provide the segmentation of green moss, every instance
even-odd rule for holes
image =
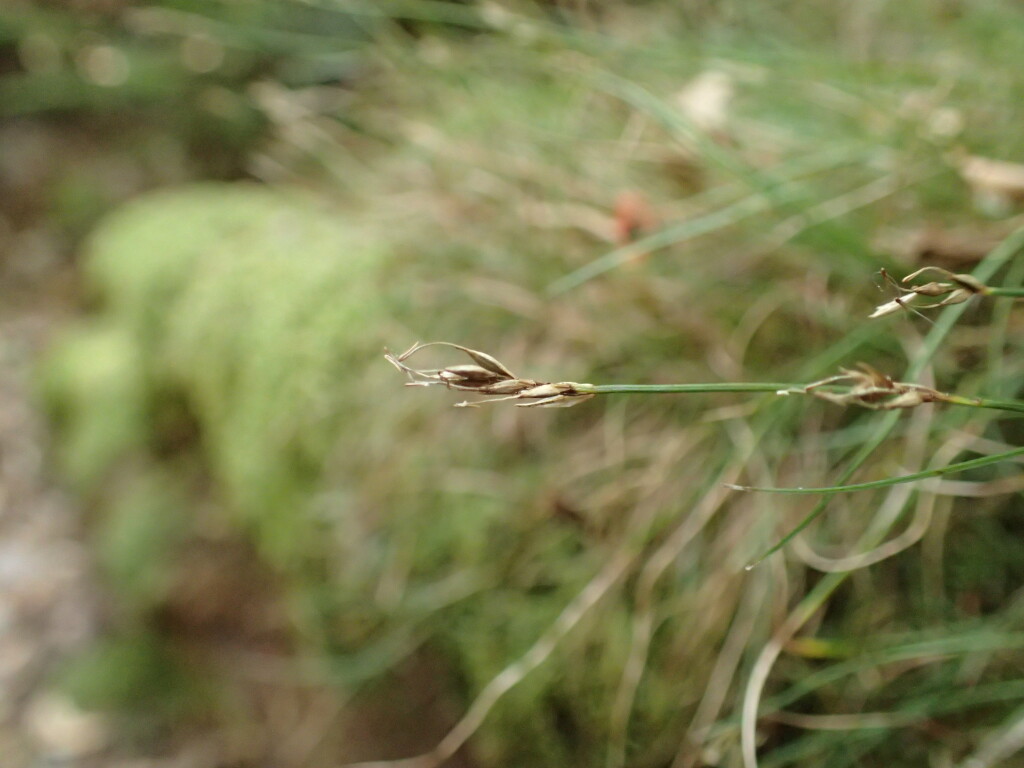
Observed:
[[[60,462],[68,478],[80,488],[95,486],[110,470],[116,459],[132,449],[139,449],[147,440],[146,399],[142,354],[131,327],[105,321],[98,321],[67,334],[53,346],[42,371],[44,395],[62,433],[58,449]]]
[[[140,385],[151,400],[179,391],[201,426],[201,441],[226,500],[239,516],[262,530],[256,539],[276,559],[286,559],[308,543],[309,528],[281,514],[281,509],[301,510],[317,486],[316,480],[340,426],[355,420],[366,403],[358,375],[371,350],[380,349],[381,303],[374,279],[383,251],[345,226],[337,212],[316,206],[307,196],[243,185],[204,185],[140,199],[111,217],[93,236],[86,271],[103,307],[105,322],[118,327],[116,341],[105,338],[107,363],[81,339],[69,339],[50,378],[79,378],[70,386],[84,391],[62,398],[79,421],[66,448],[71,464],[92,469],[108,465],[118,443],[139,426]],[[94,401],[102,396],[136,406],[117,412],[124,423],[113,434],[106,415],[115,410]],[[86,358],[97,373],[77,365]],[[93,445],[108,436],[101,453]],[[101,431],[89,418],[109,425]]]
[[[121,614],[142,613],[165,597],[171,584],[175,552],[193,522],[178,478],[154,470],[132,478],[130,486],[121,488],[94,529],[100,565],[109,583],[118,595]]]
[[[93,709],[128,712],[133,711],[142,716],[179,712],[188,699],[188,692],[192,686],[184,669],[165,648],[158,637],[149,633],[138,633],[105,641],[68,663],[61,675],[62,686],[80,706]]]

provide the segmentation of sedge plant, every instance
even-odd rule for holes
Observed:
[[[960,395],[915,382],[963,312],[965,303],[975,298],[1014,299],[1024,295],[1020,288],[986,285],[993,274],[1024,249],[1023,228],[1006,239],[968,276],[929,266],[897,282],[882,269],[882,277],[897,288],[899,295],[870,314],[871,320],[899,312],[919,314],[923,310],[952,307],[933,327],[902,382],[864,363],[810,383],[776,382],[723,382],[660,384],[597,384],[569,381],[541,381],[518,376],[491,354],[450,342],[417,343],[400,354],[384,353],[387,360],[407,377],[407,387],[441,387],[480,397],[455,403],[460,408],[500,402],[528,408],[571,407],[600,396],[635,394],[765,393],[780,396],[806,395],[840,406],[889,412],[863,443],[834,485],[815,487],[770,487],[742,485],[725,478],[719,485],[723,490],[818,495],[822,500],[791,530],[746,568],[751,569],[784,547],[824,512],[829,498],[836,494],[891,487],[976,469],[1024,456],[1024,446],[963,461],[950,461],[915,472],[858,483],[848,481],[897,426],[898,414],[929,403],[996,411],[1012,418],[1024,413],[1024,400]],[[439,765],[464,744],[501,697],[551,654],[556,643],[632,564],[628,557],[616,557],[604,568],[530,651],[495,677],[458,724],[432,752],[404,760],[379,763],[390,767],[427,768]],[[834,569],[800,600],[758,655],[744,689],[739,724],[744,766],[758,767],[756,729],[765,683],[784,648],[856,568],[898,551],[904,545],[894,540],[888,552],[882,543],[892,523],[870,526],[859,542],[870,552],[848,567]],[[644,659],[650,651],[652,624],[642,599],[633,634],[632,662],[626,666],[615,709],[629,714]],[[647,562],[640,580],[651,588],[687,541],[692,526],[683,525]],[[430,346],[453,349],[466,355],[471,362],[434,368],[415,368],[408,361]],[[903,718],[880,715],[853,716],[840,727],[884,729],[916,722],[916,715]],[[722,502],[722,494],[710,493],[695,514],[698,529]],[[625,720],[620,719],[619,738],[612,738],[609,764],[621,764],[625,753]],[[913,285],[915,279],[930,272],[943,278],[939,281]],[[795,725],[818,728],[815,718],[794,716]],[[673,766],[691,765],[684,748],[679,752]],[[789,692],[792,701],[804,694],[802,690]]]
[[[455,391],[472,393],[483,398],[458,402],[455,407],[474,407],[490,403],[511,403],[518,407],[570,407],[599,396],[630,394],[772,393],[778,396],[809,395],[840,406],[853,406],[880,411],[907,410],[929,403],[994,410],[1016,415],[1024,413],[1024,400],[967,396],[944,392],[918,383],[899,381],[861,361],[855,369],[842,369],[841,373],[808,383],[750,382],[717,382],[662,384],[597,384],[569,381],[549,382],[520,377],[491,354],[450,342],[417,343],[398,355],[385,351],[385,359],[408,377],[407,386],[441,386]],[[881,275],[901,293],[895,299],[877,307],[868,319],[880,318],[901,310],[915,312],[963,303],[975,297],[1024,298],[1024,288],[989,286],[973,275],[953,273],[938,267],[924,267],[896,282],[883,268]],[[810,488],[773,488],[730,485],[737,490],[801,494],[829,494],[879,488],[982,467],[1024,454],[1024,447],[916,473],[867,482]],[[473,362],[434,368],[413,368],[407,361],[429,347],[444,347],[464,353]],[[903,287],[926,273],[936,273],[945,280]],[[1019,247],[1018,241],[1024,240],[1024,229],[1007,239],[1002,250]],[[920,302],[929,298],[940,299],[929,304]]]

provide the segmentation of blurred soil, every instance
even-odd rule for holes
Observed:
[[[104,724],[95,716],[79,712],[70,701],[50,692],[48,683],[61,659],[87,645],[98,631],[101,600],[88,552],[82,541],[81,516],[70,496],[61,489],[47,463],[47,432],[33,396],[33,364],[53,332],[74,307],[71,271],[66,240],[43,225],[42,196],[52,168],[59,167],[62,142],[54,131],[23,123],[7,125],[0,132],[0,329],[0,753],[5,767],[16,768],[48,759],[73,767],[105,742]]]

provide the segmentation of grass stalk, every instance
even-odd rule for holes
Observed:
[[[614,384],[600,385],[582,384],[578,385],[579,391],[591,394],[684,394],[726,392],[777,392],[801,387],[804,385],[796,384],[757,382],[726,382],[721,383],[659,384]]]
[[[1020,413],[1024,413],[1024,401],[1016,400],[965,397],[954,395],[947,395],[944,399],[944,401],[951,404],[978,408],[989,409]]]
[[[575,388],[581,393],[598,395],[607,394],[683,394],[737,392],[774,392],[778,394],[812,394],[804,391],[806,384],[756,382],[726,382],[722,383],[659,384],[610,384],[604,385],[576,384]],[[1024,414],[1024,401],[1007,399],[995,399],[963,396],[940,393],[939,401],[954,405],[969,407],[999,410]],[[823,391],[830,392],[836,389],[828,390],[822,388]]]
[[[989,286],[986,295],[1000,297],[1010,297],[1019,298],[1024,297],[1024,287],[997,287]]]

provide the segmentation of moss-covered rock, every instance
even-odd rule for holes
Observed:
[[[61,453],[70,474],[97,508],[95,528],[102,565],[121,601],[115,636],[133,638],[172,596],[177,549],[212,529],[249,539],[285,587],[295,638],[334,656],[336,677],[348,688],[384,675],[422,642],[435,646],[463,686],[464,705],[500,669],[528,649],[600,565],[602,553],[582,547],[584,530],[522,511],[545,495],[541,455],[520,445],[522,438],[490,423],[490,415],[446,412],[409,396],[379,355],[399,303],[383,279],[394,263],[387,247],[353,228],[342,215],[303,193],[227,184],[184,188],[140,198],[108,219],[90,241],[85,266],[97,310],[56,345],[45,371],[46,391],[61,428]],[[531,702],[548,699],[561,712],[577,697],[592,702],[577,715],[580,734],[594,730],[608,705],[599,681],[581,667],[572,673],[553,667],[530,681],[486,728],[478,748],[500,762],[502,755],[570,755],[560,733],[568,715],[535,718]],[[506,736],[526,727],[537,737],[526,744]],[[91,674],[89,699],[106,700]]]

